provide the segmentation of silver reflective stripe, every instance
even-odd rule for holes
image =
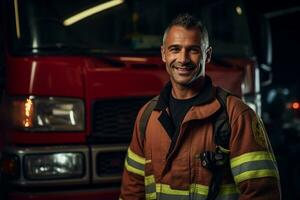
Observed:
[[[232,169],[232,173],[235,177],[236,176],[247,171],[259,170],[263,169],[267,169],[276,170],[276,166],[275,166],[273,161],[271,160],[260,160],[258,161],[253,161],[244,163],[233,168]]]
[[[135,153],[129,148],[128,149],[127,156],[125,160],[125,169],[130,172],[134,173],[138,175],[143,176],[145,175],[144,169],[145,161],[146,163],[145,158],[144,158],[139,155]]]
[[[194,200],[205,200],[207,196],[206,195],[196,194],[195,193],[193,194],[191,199]]]
[[[151,184],[145,186],[146,195],[147,194],[148,194],[156,192],[156,184],[155,183],[151,183]]]
[[[145,180],[144,178],[145,184],[145,192],[146,200],[148,200],[157,199],[156,186],[154,175],[149,175],[151,176],[145,176]]]
[[[128,164],[133,167],[140,170],[144,171],[144,165],[137,162],[127,156],[127,158],[126,159]]]

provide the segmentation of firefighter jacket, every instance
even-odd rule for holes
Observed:
[[[206,78],[205,88],[201,92],[200,99],[197,105],[192,106],[187,112],[183,120],[176,136],[171,139],[168,132],[172,131],[170,127],[170,119],[168,113],[168,100],[172,85],[168,84],[162,91],[156,106],[150,116],[144,138],[141,137],[139,127],[141,116],[146,106],[141,109],[137,117],[132,138],[125,161],[125,166],[123,174],[120,199],[126,200],[149,199],[174,200],[178,199],[189,200],[205,200],[208,194],[212,173],[201,165],[199,156],[201,152],[208,151],[214,151],[216,146],[213,140],[213,133],[211,116],[220,109],[220,103],[215,97],[215,88],[211,83],[210,79]],[[225,170],[217,200],[276,200],[280,199],[279,174],[269,141],[262,122],[252,109],[251,109],[237,97],[231,95],[228,96],[226,105],[231,127],[231,134],[229,147],[230,153],[230,161]]]

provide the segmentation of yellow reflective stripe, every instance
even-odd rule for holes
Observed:
[[[171,190],[170,185],[162,184],[156,184],[156,191],[161,193],[175,195],[189,195],[189,191],[187,190],[182,190],[172,189]]]
[[[150,175],[145,177],[145,186],[150,186],[148,185],[154,184],[156,185],[156,190],[158,194],[159,193],[173,195],[184,195],[197,194],[205,196],[208,196],[209,186],[199,184],[195,184],[195,183],[190,185],[189,190],[181,190],[173,189],[169,186],[171,185],[164,184],[155,184],[155,177],[154,179],[154,175]],[[240,194],[235,184],[224,184],[220,186],[220,190],[219,195],[221,195]],[[146,199],[150,199],[156,195],[156,193],[155,192],[153,193],[148,193],[149,198]]]
[[[147,194],[146,195],[146,200],[157,199],[157,193],[155,192]]]
[[[220,189],[220,193],[218,194],[223,195],[228,195],[232,194],[239,193],[239,192],[235,184],[229,184],[227,185],[221,185]]]
[[[272,155],[268,152],[262,151],[258,151],[256,152],[252,152],[240,155],[240,156],[233,158],[230,160],[231,166],[231,168],[233,168],[244,163],[253,161],[266,160],[273,160],[272,157]]]
[[[238,193],[238,192],[237,188],[235,184],[225,184],[220,186],[220,195],[226,195],[231,194]],[[196,184],[192,184],[191,187],[190,192],[202,195],[208,195],[209,187],[204,185]]]
[[[151,160],[147,160],[146,159],[145,164],[151,163]]]
[[[125,161],[125,167],[127,170],[128,171],[139,175],[144,176],[145,174],[143,170],[140,170],[129,165],[126,159]]]
[[[247,171],[236,176],[234,176],[234,181],[235,179],[236,183],[239,183],[246,180],[250,179],[266,177],[274,177],[279,178],[277,170],[273,170],[263,169],[265,170],[261,170]]]
[[[145,177],[145,189],[146,199],[156,199],[156,185],[153,179],[154,179],[154,176],[150,177],[152,176],[148,177],[147,176],[148,180],[147,181]]]
[[[190,189],[191,190],[181,190],[171,189],[169,185],[163,184],[156,184],[156,188],[158,192],[167,194],[180,195],[189,195],[190,193],[194,193],[202,195],[208,195],[209,187],[204,185],[196,184],[191,184]],[[230,194],[239,193],[235,185],[233,184],[229,184],[227,185],[222,185],[220,189],[220,195],[226,195]]]
[[[129,148],[128,149],[128,155],[127,155],[130,159],[134,160],[134,161],[144,165],[145,163],[145,158],[142,157],[136,154]]]
[[[154,175],[149,175],[151,176],[146,176],[145,179],[145,186],[147,186],[156,182],[155,181]]]
[[[190,187],[190,192],[193,193],[204,195],[208,195],[209,187],[204,185],[196,184],[192,184]]]
[[[230,150],[225,148],[221,146],[217,146],[217,148],[218,148],[224,153],[225,153],[229,154],[230,152]]]

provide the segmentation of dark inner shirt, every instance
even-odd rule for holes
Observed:
[[[203,105],[208,103],[214,100],[214,92],[211,79],[206,75],[205,80],[203,87],[199,91],[198,95],[192,98],[186,100],[182,100],[176,99],[171,95],[172,87],[171,81],[168,83],[161,92],[156,106],[154,109],[162,112],[158,119],[170,137],[172,141],[170,149],[172,149],[175,144],[180,132],[180,127],[183,119],[190,107],[197,105]],[[169,110],[169,114],[167,113],[166,108],[170,109]]]
[[[173,97],[171,93],[170,92],[169,104],[169,108],[170,116],[174,125],[175,129],[175,132],[180,130],[178,130],[183,120],[185,115],[189,109],[191,107],[197,103],[199,94],[189,99],[177,99]],[[172,136],[174,136],[174,133],[172,133]]]

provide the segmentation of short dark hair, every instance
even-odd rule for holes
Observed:
[[[208,33],[206,28],[199,19],[192,15],[187,13],[183,14],[181,14],[176,17],[168,26],[165,30],[163,37],[163,44],[164,44],[168,33],[170,29],[174,26],[179,26],[185,28],[185,29],[198,28],[200,33],[201,41],[201,42],[206,49],[209,45]]]

